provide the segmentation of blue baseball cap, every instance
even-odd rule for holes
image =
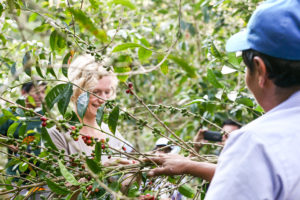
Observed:
[[[278,58],[289,60],[300,60],[300,0],[268,0],[260,5],[255,11],[248,22],[247,29],[240,32],[232,36],[227,42],[226,47],[226,51],[231,52],[253,49],[264,54]]]

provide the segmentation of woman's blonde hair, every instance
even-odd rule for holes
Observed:
[[[78,56],[71,64],[68,71],[68,76],[71,82],[77,85],[73,87],[73,95],[71,99],[72,102],[76,104],[76,102],[81,93],[85,92],[78,87],[80,87],[86,90],[91,91],[92,91],[95,86],[98,82],[103,76],[110,76],[112,80],[113,85],[112,88],[113,92],[110,98],[110,99],[114,99],[116,96],[116,91],[118,83],[118,80],[116,76],[113,72],[107,71],[107,69],[103,67],[103,65],[95,61],[95,58],[89,55],[85,54],[85,55]]]

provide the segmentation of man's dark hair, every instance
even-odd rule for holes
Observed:
[[[29,93],[29,92],[34,85],[34,83],[32,82],[26,82],[28,83],[24,83],[22,86],[21,90],[27,92],[25,93]],[[47,85],[47,83],[42,81],[37,81],[37,85]]]
[[[276,86],[284,88],[295,86],[300,86],[300,61],[286,60],[270,56],[251,49],[242,52],[243,61],[249,69],[251,74],[254,70],[253,57],[258,56],[264,61],[268,74],[268,78],[272,80]],[[284,49],[281,50],[284,51]]]
[[[240,128],[243,126],[237,122],[230,119],[228,119],[224,121],[222,125],[223,128],[225,125],[229,125],[238,126],[236,127]]]

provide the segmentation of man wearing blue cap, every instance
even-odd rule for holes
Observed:
[[[185,158],[175,158],[166,157],[154,158],[155,161],[163,166],[150,171],[150,175],[170,174],[189,174],[212,180],[205,199],[248,200],[258,199],[265,200],[275,199],[282,200],[300,199],[300,162],[299,158],[300,152],[300,128],[299,124],[300,116],[300,0],[269,0],[260,5],[251,17],[246,30],[231,36],[226,45],[226,50],[231,52],[242,51],[243,59],[247,67],[246,78],[247,86],[266,113],[261,117],[240,129],[232,133],[227,141],[216,168],[213,164],[192,161]]]

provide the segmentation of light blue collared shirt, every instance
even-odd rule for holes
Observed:
[[[215,174],[205,198],[207,200],[296,200],[300,199],[300,91],[297,91],[291,97],[262,116],[239,130],[231,134],[219,159],[217,168]]]

